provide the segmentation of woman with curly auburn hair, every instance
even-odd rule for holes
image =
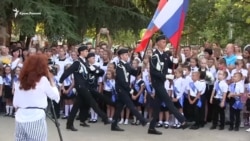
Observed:
[[[38,55],[33,55],[28,57],[24,64],[19,77],[19,82],[15,84],[15,87],[13,103],[14,107],[17,109],[15,119],[16,120],[15,139],[17,141],[30,141],[28,140],[37,141],[47,141],[47,127],[45,119],[46,115],[44,110],[48,105],[47,101],[47,97],[56,101],[58,103],[60,98],[59,93],[53,79],[53,74],[49,72],[48,65],[48,58],[44,55],[40,54]]]

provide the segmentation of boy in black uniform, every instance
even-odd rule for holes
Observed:
[[[83,103],[87,104],[88,105],[94,109],[102,119],[104,123],[105,124],[109,123],[108,118],[106,114],[100,110],[96,102],[90,93],[88,89],[89,84],[88,83],[88,76],[90,72],[90,71],[85,62],[85,57],[87,57],[88,53],[88,51],[87,46],[82,46],[78,48],[79,58],[79,60],[74,62],[67,70],[65,70],[61,77],[59,81],[59,85],[70,75],[73,73],[74,75],[75,86],[77,93],[77,97],[69,116],[68,121],[67,119],[67,124],[66,128],[71,130],[74,131],[78,131],[76,130],[78,129],[74,128],[73,123],[74,119],[79,108],[83,108]],[[81,114],[80,117],[81,119]]]
[[[178,120],[181,124],[181,128],[185,129],[186,127],[187,129],[187,125],[185,121],[186,120],[185,118],[178,110],[174,105],[169,96],[164,86],[166,79],[173,79],[174,77],[173,75],[169,74],[169,69],[172,69],[173,63],[178,63],[178,62],[177,58],[173,58],[171,62],[169,55],[165,52],[166,44],[166,40],[165,36],[161,35],[156,38],[156,44],[158,48],[157,49],[154,53],[151,59],[150,64],[150,74],[152,82],[152,85],[155,90],[155,99],[156,103],[153,108],[153,118],[150,123],[150,125],[148,131],[149,134],[155,134],[159,135],[163,134],[155,129],[155,128],[157,120],[159,116],[161,102],[165,102],[165,103],[169,110]]]
[[[118,127],[117,122],[118,124],[118,119],[125,104],[129,108],[135,117],[140,121],[143,126],[145,126],[147,122],[146,121],[143,117],[136,109],[130,97],[130,95],[134,93],[133,89],[130,88],[130,84],[129,77],[130,74],[135,76],[139,74],[140,69],[136,70],[133,69],[127,62],[128,58],[129,58],[127,49],[121,49],[118,51],[118,55],[120,59],[119,63],[117,64],[116,71],[116,75],[115,79],[116,83],[117,99],[116,107],[114,115],[114,121],[111,126],[111,130],[114,131],[124,131],[124,130]]]
[[[88,81],[89,87],[89,91],[94,99],[97,100],[99,99],[104,101],[106,104],[113,105],[114,103],[109,99],[104,96],[97,91],[98,87],[98,78],[104,75],[105,71],[93,64],[95,64],[95,53],[89,53],[86,58],[87,60],[87,66],[89,69]],[[84,114],[83,115],[83,117],[80,117],[80,122],[81,120],[80,126],[88,127],[90,125],[87,125],[85,121],[86,121],[88,117],[88,113],[90,106],[91,105],[85,104],[84,103],[82,111],[80,111],[80,115]]]

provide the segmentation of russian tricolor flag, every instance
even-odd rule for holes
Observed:
[[[153,34],[159,30],[161,30],[164,34],[170,41],[171,44],[176,48],[178,48],[179,43],[184,25],[185,17],[187,11],[189,0],[160,0],[156,11],[142,39],[140,44],[135,50],[135,52],[139,52],[145,50],[149,41]]]

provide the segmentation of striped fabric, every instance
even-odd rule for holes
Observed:
[[[44,118],[41,119],[33,122],[26,122],[24,123],[16,122],[15,135],[15,141],[47,141],[47,125],[44,116]]]

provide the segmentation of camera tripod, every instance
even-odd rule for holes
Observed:
[[[60,140],[61,141],[63,141],[62,134],[61,135],[60,125],[58,121],[54,107],[53,100],[49,99],[49,100],[51,104],[51,110],[52,116],[55,118],[52,118],[48,113],[48,109],[46,113],[46,114],[49,119],[54,123],[57,129]]]

